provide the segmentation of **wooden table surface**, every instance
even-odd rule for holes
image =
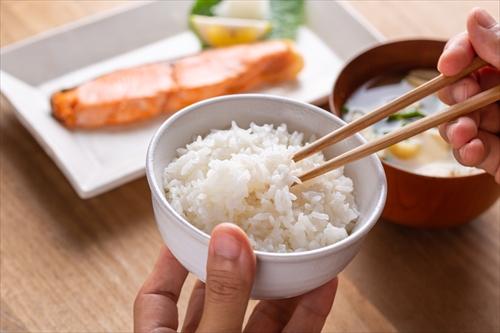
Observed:
[[[0,331],[7,332],[25,331],[72,332],[130,331],[132,326],[132,304],[136,292],[151,268],[161,243],[153,218],[148,188],[144,177],[91,200],[80,200],[57,167],[16,119],[6,100],[1,98],[1,207]],[[382,222],[378,223],[367,239],[361,252],[341,275],[338,295],[325,327],[324,332],[459,332],[500,332],[500,205],[499,201],[485,213],[467,225],[458,228],[438,231],[414,230]],[[466,1],[357,1],[352,3],[373,25],[389,38],[416,36],[447,38],[464,29],[466,13],[474,6],[482,6],[498,18],[499,5],[497,1],[470,2]],[[87,15],[121,5],[118,1],[2,1],[0,22],[2,46]],[[181,318],[184,312],[188,295],[194,279],[190,276],[179,302]]]

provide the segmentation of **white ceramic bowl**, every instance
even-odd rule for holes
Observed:
[[[258,124],[287,124],[289,131],[297,130],[307,135],[314,134],[321,136],[344,124],[342,120],[330,113],[315,106],[281,97],[253,94],[221,96],[191,105],[169,118],[158,130],[151,141],[147,155],[146,172],[151,191],[154,211],[159,230],[165,242],[175,256],[187,269],[205,282],[209,235],[197,229],[177,213],[166,200],[163,189],[163,170],[176,155],[176,149],[192,142],[197,135],[206,135],[213,129],[228,129],[232,121],[236,121],[240,127],[247,128],[252,121]],[[292,297],[311,290],[325,283],[341,272],[359,250],[362,240],[378,219],[384,206],[386,195],[386,178],[381,164],[377,156],[373,155],[345,166],[345,174],[353,179],[355,191],[355,198],[360,215],[353,231],[347,238],[333,245],[310,251],[295,253],[272,253],[255,251],[257,258],[257,271],[252,293],[252,298],[267,299]],[[328,159],[365,142],[361,135],[356,135],[324,151]]]

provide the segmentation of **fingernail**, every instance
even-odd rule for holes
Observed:
[[[213,237],[213,243],[214,241],[213,247],[215,254],[229,260],[234,260],[239,258],[241,250],[241,245],[239,241],[231,235],[226,233],[216,233]]]
[[[483,9],[478,9],[475,16],[476,20],[481,27],[488,29],[496,25],[496,21],[488,12]]]
[[[456,103],[457,102],[458,103],[464,101],[467,97],[467,90],[465,85],[464,84],[460,84],[452,90],[452,95]]]

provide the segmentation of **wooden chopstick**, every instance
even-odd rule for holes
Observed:
[[[369,155],[436,126],[500,100],[500,84],[495,87],[489,89],[474,96],[461,103],[449,107],[444,110],[414,122],[377,139],[357,147],[334,158],[326,162],[322,165],[299,176],[299,179],[303,182],[354,161]]]
[[[441,74],[435,78],[406,93],[390,102],[337,129],[308,145],[295,153],[292,158],[297,162],[321,150],[354,134],[386,117],[439,90],[444,87],[477,70],[478,69],[487,65],[485,61],[477,56],[470,65],[454,76],[445,76]]]

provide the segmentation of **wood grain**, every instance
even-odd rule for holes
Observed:
[[[49,29],[54,28],[81,18],[121,6],[128,3],[127,1],[119,0],[88,0],[82,1],[60,0],[34,0],[30,1],[18,0],[2,0],[0,10],[0,46],[20,40]]]
[[[154,224],[148,188],[144,178],[92,199],[84,201],[79,199],[56,166],[15,118],[7,101],[2,97],[0,104],[0,156],[0,330],[7,332],[124,332],[132,329],[132,305],[135,294],[151,268],[162,242]],[[460,331],[491,332],[500,330],[500,229],[499,225],[500,207],[498,203],[472,223],[462,227],[439,231],[413,230],[382,222],[378,223],[367,239],[361,252],[341,275],[338,295],[325,327],[324,332],[455,332]],[[378,28],[388,36],[419,35],[448,37],[463,28],[463,19],[474,2],[412,2],[360,1],[353,4]],[[5,45],[69,21],[122,4],[114,1],[0,1],[1,45]],[[195,278],[189,277],[179,301],[180,316],[184,315],[187,299]],[[438,15],[428,13],[437,10],[450,13],[444,21]],[[498,13],[498,5],[487,2],[486,6]]]
[[[348,2],[358,11],[384,35],[392,39],[411,38],[434,38],[447,39],[452,36],[465,30],[466,19],[469,11],[475,7],[480,7],[486,10],[498,20],[500,16],[499,2],[496,0],[418,0],[413,1],[377,0],[355,0]]]

